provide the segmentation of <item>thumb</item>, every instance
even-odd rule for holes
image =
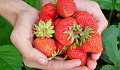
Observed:
[[[39,63],[43,65],[47,64],[48,62],[48,60],[46,56],[42,53],[36,49],[35,48],[31,48],[30,50],[25,51],[25,54],[24,52],[23,56],[25,59],[26,60],[34,61]]]
[[[32,43],[34,35],[33,37],[34,33],[33,35],[33,23],[35,23],[37,19],[38,15],[39,14],[35,11],[24,11],[26,12],[21,12],[18,16],[17,21],[16,19],[16,24],[13,30],[10,39],[11,37],[11,41],[20,52],[25,60],[39,62],[39,63],[45,65],[43,64],[47,64],[48,61],[46,56],[36,49],[32,47]]]
[[[16,31],[12,32],[11,39],[11,41],[20,52],[22,55],[24,59],[25,57],[25,60],[35,61],[36,62],[40,62],[38,63],[45,65],[43,64],[47,64],[48,60],[46,56],[36,49],[32,47],[32,45],[30,41],[28,40],[30,39],[26,39],[25,35],[20,38],[19,39],[20,35],[19,37],[20,33],[16,33],[20,31],[14,32]],[[23,33],[22,32],[22,34],[23,34]]]

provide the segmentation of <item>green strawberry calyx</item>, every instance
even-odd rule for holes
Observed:
[[[66,51],[67,50],[69,46],[64,46],[61,51],[64,50]]]
[[[82,33],[80,35],[80,40],[79,45],[81,46],[83,41],[83,43],[86,43],[85,39],[90,37],[92,37],[88,34],[93,33],[95,32],[91,30],[94,30],[90,28],[91,27],[86,26]]]
[[[57,1],[59,0],[55,0],[50,2],[56,7],[53,7],[55,10],[57,6]]]
[[[75,25],[75,24],[74,22],[73,26],[69,26],[69,30],[62,33],[69,34],[69,36],[67,40],[71,39],[71,43],[73,43],[75,41],[77,45],[81,46],[83,41],[84,44],[85,43],[86,43],[85,39],[91,37],[89,35],[90,33],[94,33],[93,29],[89,28],[91,27],[86,26],[84,30],[83,30],[81,25]]]
[[[77,45],[76,43],[73,43],[70,47],[71,51],[73,49],[76,49]]]
[[[69,34],[69,36],[67,40],[71,39],[71,43],[75,42],[73,41],[75,40],[78,45],[78,39],[80,38],[79,34],[81,34],[83,29],[82,30],[82,26],[78,25],[74,25],[76,24],[74,22],[73,26],[69,26],[69,30],[62,33]]]
[[[51,35],[55,33],[55,30],[53,30],[54,26],[51,26],[51,22],[52,24],[51,20],[47,21],[45,25],[45,22],[41,20],[40,21],[38,25],[36,24],[34,24],[34,31],[35,29],[34,33],[36,36],[37,37],[42,37],[42,39],[46,37],[49,38],[53,37],[53,35]]]

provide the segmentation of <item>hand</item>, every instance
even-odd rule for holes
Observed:
[[[101,10],[99,6],[96,2],[88,0],[74,0],[75,4],[76,2],[76,7],[77,11],[85,11],[92,15],[94,19],[98,24],[98,30],[99,34],[101,34],[103,30],[107,27],[108,23],[105,17],[104,16],[104,15]],[[73,70],[89,70],[87,69],[94,70],[96,68],[97,62],[96,60],[98,60],[101,54],[102,53],[97,54],[93,53],[90,54],[92,55],[88,55],[87,66],[82,66],[74,68]]]
[[[80,66],[80,60],[76,60],[60,61],[55,60],[49,61],[48,61],[46,56],[39,51],[37,49],[33,48],[32,43],[34,39],[33,28],[33,24],[37,21],[38,17],[38,11],[27,4],[21,0],[0,0],[0,15],[2,16],[9,21],[14,28],[11,34],[11,38],[10,36],[11,41],[20,52],[22,55],[23,61],[26,66],[33,68],[43,69],[50,70],[62,70],[71,69],[77,66]]]
[[[35,22],[38,16],[36,11],[35,10],[33,11],[22,12],[22,13],[18,15],[18,17],[16,21],[16,24],[13,31],[11,35],[11,40],[12,42],[21,53],[23,57],[23,61],[26,66],[33,68],[43,69],[54,70],[59,70],[70,69],[72,68],[80,65],[80,61],[78,60],[61,61],[59,61],[53,60],[48,62],[47,57],[39,51],[36,49],[32,47],[32,43],[34,38],[33,29],[33,25]],[[72,63],[74,64],[71,64]]]

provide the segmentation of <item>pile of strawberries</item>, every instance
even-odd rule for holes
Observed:
[[[36,35],[36,39],[33,42],[33,47],[37,49],[41,52],[48,57],[48,60],[55,59],[60,59],[55,56],[62,56],[64,60],[65,59],[69,60],[72,59],[77,59],[81,60],[81,66],[85,65],[87,60],[87,53],[91,53],[90,52],[94,53],[98,53],[102,51],[103,50],[102,46],[101,37],[97,32],[98,28],[98,25],[91,15],[89,13],[82,11],[76,12],[76,4],[72,1],[74,0],[55,0],[55,1],[44,5],[41,9],[40,14],[39,12],[39,17],[38,21],[34,24],[34,34]]]

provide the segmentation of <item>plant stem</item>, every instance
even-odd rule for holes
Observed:
[[[110,12],[109,18],[108,21],[109,22],[108,27],[110,25],[110,21],[114,10],[113,8]]]

